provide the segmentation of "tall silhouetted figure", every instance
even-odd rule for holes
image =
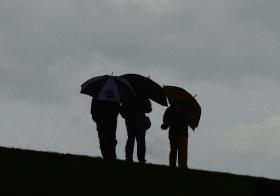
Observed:
[[[116,159],[116,146],[117,142],[116,138],[117,118],[118,115],[120,110],[120,106],[119,103],[114,102],[110,101],[98,101],[92,100],[91,109],[92,118],[96,123],[100,145],[101,152],[104,159]]]
[[[177,157],[178,154],[178,164],[180,168],[188,168],[187,164],[188,138],[188,125],[186,121],[186,113],[185,113],[179,110],[181,109],[175,104],[171,104],[166,110],[163,117],[163,123],[161,126],[162,129],[165,130],[169,128],[170,151],[169,158],[169,165],[172,167],[176,167]]]
[[[133,162],[133,155],[135,139],[137,142],[137,156],[139,163],[145,164],[144,163],[146,162],[145,158],[146,150],[146,146],[145,139],[146,131],[150,128],[151,124],[149,117],[148,117],[144,114],[149,113],[152,111],[151,104],[151,102],[147,99],[136,97],[135,98],[130,100],[125,104],[124,103],[121,107],[121,113],[122,117],[126,119],[125,120],[127,131],[128,138],[127,141],[125,148],[126,157],[126,161]]]

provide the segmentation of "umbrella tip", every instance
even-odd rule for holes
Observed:
[[[150,75],[148,77],[150,80]]]
[[[193,97],[195,98],[197,95],[196,93]]]

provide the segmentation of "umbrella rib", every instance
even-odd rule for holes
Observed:
[[[134,89],[130,83],[126,80],[122,78],[118,77],[115,78],[115,79],[123,83],[130,88],[133,94],[136,95],[136,91],[135,93]]]
[[[96,81],[104,79],[105,76],[99,76],[92,78],[88,80],[81,85],[81,88],[85,88],[92,83]]]

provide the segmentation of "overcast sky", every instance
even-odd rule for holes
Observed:
[[[214,0],[210,1],[196,0],[80,0],[0,0],[0,146],[4,146],[96,156],[100,156],[96,127],[91,118],[90,111],[91,97],[80,94],[80,84],[94,76],[108,74],[136,73],[146,75],[163,85],[177,85],[196,95],[202,109],[202,119],[196,132],[190,132],[189,143],[189,168],[230,172],[232,173],[261,176],[280,179],[280,106],[279,102],[280,96],[279,86],[280,62],[280,1],[276,0]],[[147,162],[168,164],[169,143],[167,133],[159,128],[165,108],[153,102],[153,111],[150,116],[153,124],[147,135]],[[126,137],[123,119],[119,116],[117,149],[119,158],[124,158],[124,148]]]

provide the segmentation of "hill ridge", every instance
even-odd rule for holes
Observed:
[[[280,195],[280,181],[266,178],[249,176],[218,172],[196,170],[192,169],[184,170],[176,168],[169,168],[168,166],[148,164],[146,165],[125,163],[125,161],[109,161],[98,158],[85,155],[78,155],[41,151],[12,148],[0,147],[0,153],[2,169],[1,186],[0,192],[16,192],[21,191],[21,193],[42,192],[56,193],[58,191],[65,193],[82,192],[99,193],[111,195],[117,193],[124,195],[135,194],[148,195],[153,193],[162,194],[175,194],[218,195]]]

